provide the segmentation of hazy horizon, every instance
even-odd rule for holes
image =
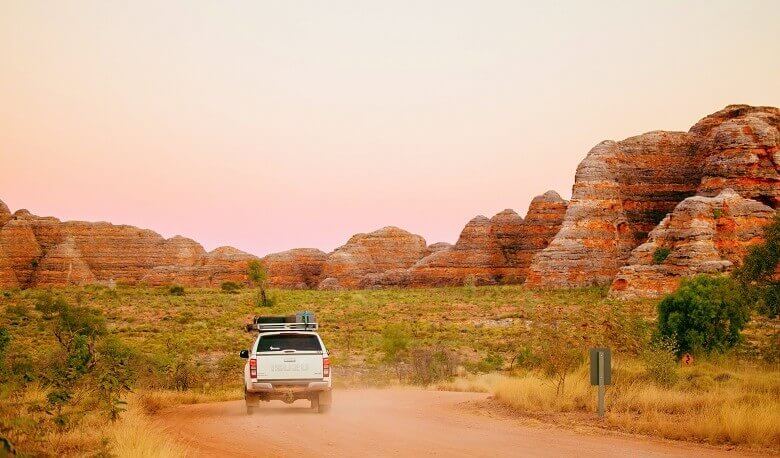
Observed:
[[[428,243],[454,242],[468,219],[512,208],[524,217],[532,197],[553,189],[569,200],[576,166],[593,146],[605,139],[618,140],[653,130],[685,131],[701,118],[730,104],[780,106],[780,27],[780,1],[548,3],[440,1],[226,2],[46,2],[0,0],[0,197],[9,207],[66,220],[106,221],[151,229],[167,237],[179,234],[196,240],[210,250],[225,244],[259,255],[304,246],[330,251],[355,234],[393,225],[423,236]]]

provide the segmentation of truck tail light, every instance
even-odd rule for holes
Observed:
[[[330,362],[329,358],[325,357],[324,359],[323,357],[323,377],[329,377],[330,375]]]
[[[250,378],[257,378],[257,359],[253,358],[249,360],[249,366]]]

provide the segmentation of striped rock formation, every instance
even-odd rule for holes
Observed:
[[[422,237],[398,228],[389,226],[367,234],[362,233],[352,236],[346,244],[329,254],[322,267],[320,289],[359,288],[371,287],[376,275],[380,275],[390,271],[409,268],[426,254],[428,248],[425,241]]]
[[[269,254],[263,258],[263,263],[268,271],[270,284],[277,287],[302,289],[315,288],[319,283],[323,267],[327,259],[328,255],[320,250],[311,248],[299,248],[277,253]]]
[[[652,132],[617,142],[605,141],[593,148],[578,167],[573,190],[573,196],[560,231],[548,247],[535,256],[530,266],[527,282],[531,287],[564,288],[603,284],[610,284],[621,268],[627,264],[632,250],[646,241],[650,231],[684,199],[697,194],[712,196],[729,187],[744,197],[751,197],[776,209],[780,192],[778,145],[780,140],[779,125],[780,116],[777,108],[734,105],[703,119],[687,132]]]
[[[228,247],[208,253],[193,240],[178,236],[167,239],[152,231],[124,225],[115,225],[103,222],[60,221],[51,217],[39,217],[26,210],[20,210],[12,214],[4,203],[0,203],[0,288],[21,287],[78,285],[113,282],[132,285],[141,284],[157,285],[174,283],[192,286],[216,286],[224,280],[246,282],[246,265],[253,256]]]
[[[744,198],[730,188],[715,197],[696,196],[685,199],[650,233],[648,241],[633,250],[627,266],[621,268],[612,285],[610,295],[618,298],[657,297],[675,290],[679,284],[681,278],[703,273],[717,273],[728,272],[741,263],[751,246],[762,241],[763,227],[771,222],[775,216],[775,210],[757,201]]]

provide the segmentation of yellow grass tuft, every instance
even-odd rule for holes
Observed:
[[[111,441],[111,451],[113,455],[120,457],[135,457],[166,458],[183,457],[187,455],[186,450],[180,445],[166,435],[160,426],[156,425],[154,421],[144,413],[140,405],[130,404],[130,408],[122,416],[111,428],[109,436]]]
[[[673,439],[704,442],[714,444],[734,444],[780,450],[780,372],[761,368],[703,364],[682,370],[680,380],[672,387],[661,387],[653,384],[641,368],[641,363],[635,360],[622,361],[613,374],[614,384],[607,389],[607,413],[604,425],[624,431]],[[591,412],[595,410],[596,389],[588,384],[587,367],[583,366],[568,378],[562,395],[556,392],[555,381],[534,371],[511,377],[497,374],[473,375],[440,384],[434,388],[447,390],[492,392],[497,400],[521,413],[536,414],[554,414],[545,418],[555,419],[555,415],[567,412]]]

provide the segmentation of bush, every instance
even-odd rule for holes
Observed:
[[[182,296],[185,294],[185,290],[183,286],[178,285],[174,285],[169,288],[169,293],[174,296]]]
[[[467,367],[471,372],[480,373],[487,373],[497,371],[502,369],[505,362],[502,356],[497,354],[490,354],[485,357],[476,363],[468,365]]]
[[[456,355],[448,349],[444,348],[417,348],[412,350],[410,354],[411,376],[411,382],[416,384],[427,385],[442,380],[454,377],[458,362]]]
[[[677,291],[665,297],[658,305],[658,332],[663,338],[673,339],[677,344],[677,354],[722,352],[735,346],[741,340],[741,332],[749,319],[750,305],[744,301],[737,284],[731,278],[702,275],[683,281]]]
[[[734,276],[742,285],[749,300],[755,304],[758,311],[772,318],[777,317],[780,312],[780,282],[775,276],[780,258],[780,214],[777,214],[773,222],[764,229],[764,243],[752,247],[745,259],[742,266],[734,272]]]
[[[653,264],[659,265],[664,262],[671,252],[670,248],[662,247],[658,247],[653,253]]]
[[[400,382],[403,375],[403,364],[408,352],[410,341],[410,335],[408,330],[404,325],[398,324],[387,324],[383,330],[380,344],[384,355],[383,359],[385,363],[393,366]]]
[[[676,356],[676,346],[673,340],[666,338],[658,338],[648,349],[643,352],[642,356],[645,366],[648,378],[661,387],[669,387],[675,384],[679,377],[678,370],[678,362]]]
[[[241,289],[241,285],[235,282],[229,281],[221,283],[221,288],[222,292],[229,294],[237,294],[240,289]]]

